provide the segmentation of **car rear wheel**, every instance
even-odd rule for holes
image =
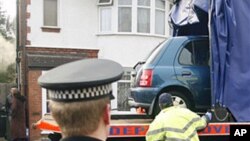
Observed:
[[[177,91],[172,91],[168,92],[172,95],[172,98],[174,106],[178,106],[183,108],[187,108],[192,110],[193,108],[193,107],[190,100],[182,93],[181,93]]]

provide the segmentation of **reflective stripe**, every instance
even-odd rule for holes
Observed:
[[[190,141],[196,134],[197,133],[195,129],[192,133],[192,134],[189,135],[186,139],[182,139],[178,138],[170,137],[165,136],[166,140],[167,141]]]
[[[190,141],[190,139],[186,139],[174,138],[166,138],[166,140],[164,141]]]
[[[179,133],[183,133],[195,122],[199,121],[201,119],[199,118],[194,118],[184,126],[185,127],[181,129],[172,127],[166,127],[154,130],[148,132],[147,135],[152,135],[157,134],[163,132],[170,131]],[[199,126],[199,128],[203,129],[201,127],[203,126]]]
[[[185,132],[193,123],[198,121],[202,119],[200,118],[194,118],[189,122],[187,124],[182,130]]]
[[[167,127],[163,128],[162,128],[154,130],[148,132],[147,135],[152,135],[157,134],[163,132],[170,131],[174,132],[183,133],[183,130],[182,129]]]

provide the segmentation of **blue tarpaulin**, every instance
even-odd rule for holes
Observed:
[[[178,0],[173,6],[170,12],[169,19],[170,23],[173,28],[173,36],[177,36],[194,35],[208,35],[208,16],[209,0]]]
[[[250,0],[211,0],[211,12],[210,10],[211,18],[210,23],[211,31],[210,35],[211,39],[212,57],[212,67],[211,71],[212,89],[213,99],[212,103],[213,105],[218,103],[223,106],[228,108],[231,112],[237,121],[250,121],[250,36],[250,15],[249,17],[250,9]]]

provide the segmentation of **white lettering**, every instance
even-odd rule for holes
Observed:
[[[241,129],[236,129],[234,135],[235,136],[242,136],[248,132],[246,131],[248,130],[244,129],[239,130]]]
[[[245,129],[241,129],[242,136],[247,133],[247,130]]]

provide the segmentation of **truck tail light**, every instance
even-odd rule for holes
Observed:
[[[149,69],[145,69],[147,70],[143,70],[140,78],[139,85],[139,86],[144,87],[151,87],[152,83],[153,70]]]

